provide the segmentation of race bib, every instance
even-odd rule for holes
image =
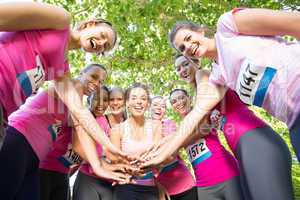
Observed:
[[[236,85],[236,91],[242,101],[247,104],[250,105],[262,106],[266,93],[271,82],[275,75],[277,70],[271,67],[265,67],[257,66],[253,64],[248,60],[246,59],[242,64],[238,77]]]
[[[58,159],[66,168],[70,168],[76,165],[80,165],[82,161],[81,157],[75,152],[74,152],[72,148],[72,144],[69,144],[68,147],[67,152],[65,154],[58,158]]]
[[[188,146],[187,150],[189,159],[193,167],[204,161],[209,158],[212,154],[208,147],[207,148],[205,139],[202,138],[197,142],[192,145]]]
[[[26,71],[22,73],[17,75],[17,79],[22,89],[25,96],[28,97],[36,93],[40,86],[44,83],[45,79],[45,75],[44,68],[41,61],[39,56],[37,54],[36,59],[36,67],[32,69]]]
[[[56,123],[53,124],[48,126],[48,130],[51,135],[52,139],[52,141],[55,141],[57,137],[57,136],[60,132],[62,128],[62,121],[57,120]]]

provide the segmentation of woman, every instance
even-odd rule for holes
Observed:
[[[171,158],[160,172],[157,178],[158,182],[165,188],[167,192],[170,196],[171,200],[197,200],[197,189],[195,186],[195,182],[193,177],[189,170],[185,165],[183,160],[178,156]],[[166,102],[162,96],[156,96],[152,98],[150,107],[151,117],[154,120],[159,120],[162,124],[162,133],[164,137],[169,136],[176,132],[176,124],[174,121],[164,118],[166,111]]]
[[[69,192],[69,173],[73,173],[74,169],[78,167],[82,160],[79,155],[75,153],[72,147],[72,127],[66,126],[61,128],[62,129],[51,148],[51,151],[48,152],[45,158],[41,161],[39,165],[40,187],[40,198],[45,200],[58,199],[67,199]],[[99,82],[101,82],[106,79],[107,74],[106,69],[104,66],[97,64],[90,64],[81,71],[80,75],[75,79],[82,84],[77,84],[78,89],[83,91],[83,94],[90,95],[94,91],[100,86]],[[94,79],[91,77],[98,77],[98,79]]]
[[[240,185],[239,176],[239,172],[236,160],[222,145],[219,140],[217,135],[217,131],[213,128],[208,135],[203,138],[195,137],[195,139],[190,141],[192,143],[187,148],[187,152],[195,173],[197,190],[199,199],[216,200],[243,200],[242,190]],[[175,112],[179,114],[183,118],[191,109],[191,102],[186,90],[180,89],[175,89],[170,94],[170,102]],[[196,130],[196,132],[203,131],[200,129]]]
[[[0,180],[1,190],[0,192],[3,199],[39,199],[38,184],[38,176],[39,162],[45,159],[46,155],[50,151],[53,144],[60,135],[62,128],[68,126],[68,109],[64,104],[57,96],[53,87],[49,86],[48,90],[40,92],[36,95],[30,98],[23,104],[19,110],[10,115],[8,122],[7,134],[2,148],[0,152],[0,158],[1,162],[0,171],[2,179]],[[93,64],[86,68],[84,73],[77,79],[72,81],[81,97],[89,94],[99,86],[99,82],[103,81],[106,77],[106,71],[101,65]],[[100,168],[102,166],[96,166],[95,169],[100,169],[99,174],[105,174],[109,177],[116,177],[113,172]],[[92,77],[97,77],[96,79]]]
[[[130,117],[126,120],[112,129],[111,132],[111,139],[112,143],[122,150],[130,155],[139,156],[143,154],[147,150],[155,144],[161,137],[161,124],[158,122],[150,119],[146,119],[144,115],[149,106],[150,101],[149,97],[149,93],[147,87],[141,84],[137,83],[131,86],[126,92],[126,104]],[[158,191],[156,185],[155,187],[153,172],[148,172],[143,176],[135,176],[135,184],[117,185],[114,192],[114,199],[116,200],[129,199],[154,200],[158,199]]]
[[[296,153],[298,160],[300,160],[300,145],[299,116],[300,106],[299,102],[300,88],[298,85],[300,71],[298,66],[300,53],[300,47],[299,43],[290,43],[279,36],[288,35],[300,38],[300,31],[298,27],[300,20],[300,14],[297,12],[289,12],[261,9],[235,9],[222,15],[219,19],[217,25],[217,31],[214,38],[205,37],[205,30],[196,24],[190,23],[180,23],[175,25],[170,35],[170,40],[174,48],[175,48],[187,56],[196,58],[205,57],[215,61],[209,80],[211,87],[210,91],[219,94],[209,102],[203,99],[200,103],[203,112],[199,115],[199,120],[222,99],[227,88],[234,90],[245,104],[258,106],[264,108],[269,114],[286,123],[290,131],[290,137],[292,145]]]
[[[212,120],[215,127],[223,131],[228,144],[238,160],[241,174],[241,183],[245,198],[258,200],[261,199],[293,199],[293,190],[291,178],[291,168],[290,155],[287,147],[283,140],[268,126],[262,121],[240,101],[238,97],[233,91],[229,90],[222,101],[215,107],[211,113]],[[199,63],[195,58],[192,62],[180,54],[176,59],[175,63],[175,67],[179,77],[196,88],[196,75],[198,72],[197,66],[193,63]],[[202,72],[204,83],[208,78],[209,74]],[[270,182],[275,183],[270,186]],[[253,159],[254,155],[256,159]],[[205,85],[200,85],[204,87]]]
[[[81,167],[76,179],[73,189],[73,200],[83,200],[87,199],[92,200],[112,200],[113,189],[112,184],[112,180],[106,179],[101,178],[96,176],[93,172],[91,167],[88,163],[84,163]],[[107,136],[109,135],[109,129],[110,131],[109,125],[104,115],[105,112],[108,106],[109,95],[109,91],[107,87],[103,86],[100,90],[92,94],[89,98],[89,106],[91,111],[96,118],[96,120],[104,131]],[[97,150],[99,157],[104,158],[104,153],[101,146],[97,144]],[[112,166],[107,164],[103,159],[102,163],[107,166]]]
[[[115,87],[111,89],[110,88],[109,97],[109,114],[105,115],[106,118],[109,124],[109,126],[111,129],[114,125],[119,124],[124,121],[126,120],[125,105],[125,93],[121,88]]]
[[[75,30],[70,30],[70,14],[62,8],[46,4],[33,2],[20,2],[16,3],[2,3],[0,9],[0,28],[1,34],[0,36],[1,72],[6,75],[0,77],[0,90],[1,94],[0,100],[5,119],[22,104],[24,103],[25,99],[35,93],[45,80],[54,80],[54,86],[58,95],[68,108],[72,114],[95,140],[101,143],[113,152],[123,154],[117,151],[107,138],[95,133],[102,131],[88,110],[82,105],[82,101],[71,82],[69,74],[69,67],[66,55],[68,51],[83,48],[86,52],[97,53],[103,53],[112,49],[115,45],[117,36],[115,31],[109,23],[103,20],[90,20],[82,23]]]

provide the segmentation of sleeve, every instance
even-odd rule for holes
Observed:
[[[219,19],[217,23],[217,33],[219,33],[225,36],[226,37],[230,37],[235,36],[239,34],[238,31],[236,24],[234,20],[233,14],[239,11],[241,9],[234,9],[234,10],[224,13]]]
[[[222,66],[219,66],[215,63],[213,63],[212,66],[212,71],[209,77],[209,82],[214,84],[217,85],[226,85],[225,79],[222,73],[220,67]]]

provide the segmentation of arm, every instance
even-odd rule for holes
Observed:
[[[159,151],[158,156],[143,164],[143,167],[157,165],[172,155],[183,145],[184,141],[192,135],[194,130],[205,115],[223,98],[225,93],[227,89],[222,86],[217,86],[212,84],[208,82],[208,74],[205,70],[200,72],[199,69],[196,73],[197,89],[197,96],[195,105],[191,112],[186,116],[180,124],[175,137],[172,139],[168,145],[164,145]],[[199,134],[204,135],[203,132]]]
[[[111,142],[116,148],[121,149],[121,133],[120,126],[119,124],[114,126],[113,126],[110,131],[110,140]],[[108,151],[107,150],[106,154],[109,159],[115,163],[119,163],[117,162],[121,161],[120,158],[112,154]]]
[[[97,153],[96,146],[96,145],[92,138],[90,138],[85,132],[84,134],[85,131],[81,126],[76,123],[75,127],[74,140],[73,139],[74,150],[83,158],[89,162],[92,167],[93,172],[98,176],[103,178],[110,179],[117,181],[121,183],[129,183],[130,181],[130,175],[129,175],[122,173],[127,168],[124,166],[116,166],[113,168],[109,168],[105,162],[101,160],[100,159]],[[84,144],[80,142],[80,141],[84,141],[85,148],[80,148]]]
[[[236,25],[239,32],[243,34],[250,35],[267,35],[271,36],[278,35],[290,35],[296,37],[298,40],[300,37],[300,12],[290,12],[274,10],[264,9],[246,9],[237,12],[233,14]]]
[[[85,130],[84,134],[88,133],[95,141],[111,152],[120,155],[124,155],[119,149],[112,145],[109,139],[104,133],[89,110],[83,105],[82,100],[69,77],[69,74],[65,74],[65,75],[54,81],[54,86],[57,93],[60,98],[65,104],[69,110],[72,115]],[[83,148],[87,147],[83,144]]]
[[[65,9],[55,6],[47,4],[42,3],[30,2],[15,2],[11,3],[1,3],[0,8],[0,31],[17,31],[37,29],[63,29],[68,27],[70,23],[71,18],[69,13]]]

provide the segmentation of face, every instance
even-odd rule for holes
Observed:
[[[106,78],[107,74],[106,73],[102,68],[94,66],[95,67],[91,67],[88,71],[84,72],[82,72],[80,79],[81,82],[83,86],[83,92],[84,94],[89,96],[92,92],[96,91],[101,86],[103,82]]]
[[[178,113],[182,116],[184,116],[189,112],[191,107],[190,106],[190,100],[188,96],[186,96],[184,92],[180,91],[175,91],[177,92],[173,92],[170,98],[170,102],[172,106],[172,107],[176,113]]]
[[[127,101],[128,110],[132,115],[133,116],[143,116],[149,105],[149,101],[147,93],[143,88],[133,88],[130,93],[129,98]]]
[[[194,31],[182,28],[178,30],[174,38],[173,45],[174,43],[175,48],[185,55],[192,58],[200,58],[206,54],[208,50],[208,41],[206,37],[204,37],[204,32],[202,31]]]
[[[196,67],[195,67],[193,63],[192,63],[183,56],[179,56],[175,61],[175,69],[177,73],[181,80],[182,80],[188,83],[193,83],[195,80]]]
[[[150,109],[151,111],[151,115],[152,119],[158,120],[162,120],[166,112],[166,103],[164,99],[157,97],[159,98],[155,98],[152,100]]]
[[[109,99],[109,104],[110,110],[113,115],[117,115],[123,113],[125,104],[125,100],[123,92],[122,92],[118,90],[113,90],[110,92]]]
[[[80,42],[81,46],[86,52],[95,53],[103,53],[108,51],[112,49],[113,47],[115,37],[116,37],[112,29],[112,28],[107,25],[103,24],[97,24],[99,25],[90,24],[92,25],[87,25],[87,27],[81,30],[80,31]]]
[[[96,117],[103,116],[103,115],[105,112],[108,106],[108,93],[105,89],[101,88],[100,90],[100,94],[96,97],[95,96],[96,100],[95,105],[93,105],[93,111],[92,111]]]

